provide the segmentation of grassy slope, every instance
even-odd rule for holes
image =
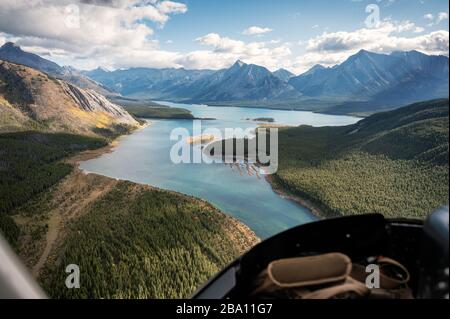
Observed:
[[[353,126],[316,128],[304,126],[280,131],[280,168],[273,181],[275,187],[311,200],[321,207],[327,216],[369,213],[376,212],[392,217],[417,217],[422,218],[440,205],[448,203],[448,133],[449,127],[448,110],[448,100],[436,100],[417,104],[389,112],[376,114],[363,120]]]

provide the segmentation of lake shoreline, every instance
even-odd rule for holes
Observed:
[[[270,185],[272,189],[275,193],[281,197],[292,201],[306,208],[310,211],[313,216],[320,220],[326,218],[327,215],[321,207],[310,200],[309,200],[291,192],[287,189],[277,185],[272,175],[266,175],[265,178]]]
[[[206,200],[250,227],[261,238],[267,238],[296,226],[317,220],[323,213],[317,206],[283,192],[275,192],[273,185],[261,177],[258,181],[255,176],[237,171],[233,173],[219,165],[178,165],[170,159],[175,143],[168,138],[175,129],[183,129],[187,136],[197,136],[191,121],[185,121],[169,119],[153,121],[151,127],[143,131],[138,131],[123,139],[120,143],[95,152],[85,153],[79,165],[84,171],[127,180],[142,184],[152,185],[164,189],[169,189],[182,194],[188,194]],[[226,130],[231,128],[254,129],[259,126],[291,127],[296,125],[327,126],[339,126],[354,123],[358,119],[350,117],[329,117],[308,112],[264,111],[246,108],[232,109],[190,105],[170,105],[170,107],[183,108],[192,111],[194,116],[199,118],[214,117],[216,121],[202,124],[202,132],[208,129]],[[275,118],[279,124],[259,123],[244,119],[269,118]],[[100,158],[96,158],[104,152],[111,152],[112,148],[115,151]],[[187,144],[183,137],[182,144]],[[134,165],[128,165],[131,160]]]
[[[167,189],[162,188],[143,183],[138,183],[122,179],[115,178],[89,171],[80,168],[80,163],[86,161],[100,157],[105,154],[113,152],[120,142],[123,137],[133,134],[150,126],[151,122],[147,121],[147,123],[134,130],[127,134],[118,137],[105,146],[97,149],[84,151],[68,158],[63,161],[74,166],[74,171],[64,180],[70,180],[74,176],[85,176],[86,181],[88,177],[94,180],[98,180],[130,182],[131,184],[144,189],[161,190],[176,195],[180,195],[197,200],[205,204],[214,207],[220,214],[225,215],[228,220],[226,230],[229,237],[233,239],[240,248],[242,252],[245,252],[261,241],[261,238],[246,224],[240,220],[228,213],[223,211],[205,199]],[[90,185],[95,188],[96,183],[91,182]],[[239,233],[233,233],[233,229],[238,230]],[[244,238],[236,235],[245,234]]]
[[[280,197],[291,201],[307,209],[311,215],[318,219],[323,219],[326,215],[322,209],[311,201],[292,193],[287,190],[276,185],[273,176],[266,174],[265,179],[268,183],[273,191]],[[81,162],[97,158],[105,154],[113,152],[120,142],[120,139],[127,135],[123,135],[114,140],[106,146],[102,147],[98,149],[85,151],[73,156],[66,160],[66,162],[73,165],[84,174],[87,175],[93,174],[107,178],[112,178],[105,175],[92,172],[79,168]],[[131,182],[135,184],[141,185],[176,193],[195,198],[211,205],[216,206],[203,198],[200,198],[179,192],[175,192],[167,189],[157,187],[147,184]],[[253,236],[254,231],[245,223],[237,219],[229,213],[223,212],[226,215],[237,222],[248,228]],[[151,124],[147,124],[130,133],[132,134],[146,127]]]
[[[219,107],[229,108],[236,107],[234,108],[253,109],[260,109],[278,111],[282,111],[305,112],[310,112],[316,114],[328,115],[343,116],[349,116],[358,118],[362,120],[367,117],[363,115],[351,113],[341,113],[343,114],[332,112],[328,112],[325,110],[317,110],[313,109],[305,108],[296,109],[288,106],[284,106],[278,107],[269,105],[265,106],[257,105],[259,106],[251,106],[243,104],[239,104],[233,105],[222,103],[212,104],[192,103],[188,101],[172,101],[174,100],[160,101],[153,101],[156,103],[163,103],[186,104],[190,104],[194,105],[212,107],[212,108]],[[172,106],[164,105],[170,107]]]
[[[151,125],[151,122],[146,119],[144,124],[126,134],[117,137],[106,145],[100,148],[91,150],[84,151],[73,156],[65,160],[65,162],[79,167],[80,162],[86,161],[97,158],[105,154],[113,152],[120,142],[121,139],[126,136],[131,135],[137,132],[146,128]]]

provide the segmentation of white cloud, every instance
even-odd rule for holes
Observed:
[[[260,35],[268,33],[273,31],[272,29],[263,27],[253,26],[252,26],[243,31],[243,34],[248,35]]]
[[[425,28],[421,27],[415,27],[414,31],[412,32],[417,33],[421,33],[425,31]]]
[[[437,19],[437,23],[439,23],[445,20],[448,20],[449,16],[447,12],[440,12],[438,15]]]
[[[187,7],[185,4],[169,1],[164,1],[157,4],[157,9],[164,14],[177,14],[186,13],[187,11]]]
[[[363,49],[381,52],[390,52],[394,50],[408,50],[417,49],[432,54],[444,54],[448,55],[448,31],[443,30],[434,32],[424,35],[413,37],[403,37],[398,34],[406,31],[417,30],[414,24],[408,21],[400,23],[394,23],[390,21],[385,21],[381,23],[379,28],[369,29],[365,28],[350,32],[345,32],[325,33],[315,38],[309,40],[307,47],[308,52],[341,52],[358,50]]]
[[[288,57],[292,54],[289,43],[282,43],[278,40],[255,42],[251,42],[247,43],[243,41],[235,40],[228,37],[223,37],[216,33],[211,33],[196,39],[196,42],[202,45],[212,47],[212,51],[196,51],[188,54],[184,61],[191,67],[199,68],[209,62],[211,68],[220,68],[227,67],[238,59],[244,60],[246,62],[262,65],[270,69],[274,70],[285,64],[289,61]]]
[[[429,21],[428,27],[431,27],[440,23],[443,21],[448,20],[449,16],[447,12],[439,12],[439,13],[435,15],[431,13],[425,14],[423,18]]]
[[[361,49],[385,53],[389,53],[396,50],[417,50],[430,54],[441,54],[448,55],[449,45],[449,33],[446,29],[428,33],[422,28],[409,21],[398,22],[384,19],[378,28],[373,29],[363,28],[351,31],[325,32],[306,41],[301,41],[295,46],[290,43],[272,39],[256,41],[242,41],[215,33],[209,33],[194,40],[200,47],[190,52],[178,52],[162,50],[154,34],[169,21],[172,14],[184,14],[188,9],[185,4],[170,1],[152,0],[80,0],[79,5],[80,13],[79,28],[72,28],[71,11],[66,9],[66,5],[74,2],[74,0],[0,0],[0,44],[6,41],[14,41],[28,51],[37,53],[62,64],[70,64],[79,68],[95,68],[100,65],[110,69],[134,67],[174,67],[218,69],[228,67],[238,59],[251,63],[262,65],[272,70],[282,67],[299,74],[317,63],[330,66],[340,63]],[[252,34],[259,35],[269,32],[268,28],[252,27],[246,30],[254,29]],[[444,14],[435,14],[430,21],[449,18]],[[301,55],[294,56],[291,49],[304,51]]]
[[[201,37],[197,38],[195,41],[203,45],[212,46],[214,47],[214,51],[218,53],[229,53],[242,54],[245,49],[245,42],[236,40],[226,37],[222,37],[216,33],[211,33]]]
[[[430,20],[430,21],[434,20],[434,15],[431,13],[427,13],[429,14],[425,14],[424,17],[426,20]]]
[[[301,73],[316,64],[322,64],[326,66],[332,66],[342,62],[350,56],[362,49],[380,53],[389,53],[400,50],[417,50],[427,54],[444,55],[449,56],[449,32],[445,30],[435,31],[427,34],[423,34],[410,37],[401,36],[402,32],[412,31],[416,33],[424,32],[423,28],[417,27],[409,21],[397,22],[386,20],[381,23],[379,28],[370,29],[364,28],[349,32],[345,31],[329,33],[325,32],[319,36],[311,39],[307,42],[306,49],[306,53],[296,58],[292,63],[291,69]]]
[[[18,44],[30,50],[34,50],[38,47],[47,49],[52,56],[59,61],[73,61],[77,67],[89,67],[93,62],[104,63],[109,67],[115,67],[129,63],[134,65],[138,60],[148,66],[156,66],[160,63],[166,66],[174,66],[172,59],[178,53],[159,51],[157,41],[150,39],[155,31],[149,26],[151,22],[159,27],[163,27],[169,19],[170,14],[177,14],[186,12],[187,8],[185,4],[170,1],[150,0],[89,0],[79,2],[67,0],[1,0],[0,5],[0,30],[11,37],[15,37]]]

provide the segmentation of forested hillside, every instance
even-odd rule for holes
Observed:
[[[95,149],[107,144],[104,139],[65,134],[55,134],[32,132],[0,133],[0,230],[15,248],[51,297],[62,298],[176,298],[187,297],[219,270],[259,241],[254,233],[245,226],[225,215],[204,201],[171,192],[91,174],[85,175],[64,159],[82,150]],[[65,286],[65,266],[73,263],[79,265],[82,270],[82,289],[68,290]]]
[[[41,278],[47,290],[54,298],[186,298],[210,278],[256,242],[255,236],[245,227],[241,228],[237,227],[237,222],[224,215],[207,203],[182,195],[125,182],[119,182],[114,188],[96,201],[84,212],[81,217],[68,224],[61,254],[53,257],[44,270]],[[65,286],[65,266],[73,263],[78,264],[82,272],[81,289],[68,290]]]
[[[106,145],[106,141],[102,139],[65,134],[51,134],[31,132],[0,134],[0,228],[12,244],[16,243],[19,233],[16,226],[8,214],[15,208],[25,203],[37,195],[47,190],[72,171],[72,166],[58,161],[81,150],[97,148]]]
[[[8,240],[51,297],[62,298],[177,298],[186,297],[223,267],[259,241],[254,233],[241,223],[225,215],[204,201],[175,193],[91,174],[86,175],[76,168],[77,161],[68,158],[83,151],[97,149],[107,145],[116,137],[138,127],[138,122],[124,109],[91,90],[84,90],[31,68],[0,60],[0,231]],[[81,269],[82,289],[68,290],[65,285],[65,266],[76,263]],[[159,116],[191,116],[188,111],[173,109],[154,108]]]
[[[275,187],[310,200],[320,207],[326,216],[371,213],[380,213],[392,217],[415,217],[422,218],[441,205],[448,203],[449,187],[448,155],[449,111],[449,99],[443,99],[414,104],[394,111],[376,114],[350,126],[316,128],[305,126],[280,130],[280,164],[278,172],[272,179]]]

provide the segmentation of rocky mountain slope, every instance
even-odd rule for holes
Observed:
[[[246,64],[241,61],[237,61],[231,68],[216,72],[212,75],[194,83],[190,87],[192,92],[195,92],[190,100],[194,102],[201,102],[206,103],[220,101],[224,102],[235,101],[265,101],[270,100],[274,101],[285,100],[290,100],[298,98],[302,95],[288,84],[274,75],[266,68],[252,64]]]
[[[306,96],[318,98],[343,98],[353,101],[371,101],[382,104],[386,103],[399,105],[420,100],[425,100],[438,97],[448,97],[449,62],[448,57],[440,56],[429,56],[417,51],[401,52],[395,52],[389,55],[378,54],[362,50],[356,54],[350,57],[343,63],[332,68],[325,68],[321,66],[316,66],[304,74],[290,79],[289,83]]]
[[[89,88],[112,99],[121,94],[129,98],[142,99],[165,100],[192,103],[204,103],[214,105],[264,106],[313,111],[336,114],[369,114],[379,111],[391,109],[401,105],[431,99],[449,97],[449,65],[447,56],[430,56],[417,51],[395,52],[388,54],[379,54],[363,50],[351,56],[341,64],[328,68],[318,65],[296,77],[289,71],[282,69],[272,72],[263,67],[238,61],[229,68],[216,71],[206,70],[135,68],[111,71],[101,68],[90,71],[79,71],[69,67],[61,67],[54,63],[38,56],[24,51],[12,43],[7,43],[0,50],[0,59],[33,67],[82,88]]]
[[[113,90],[127,96],[139,96],[154,99],[177,96],[184,96],[183,88],[214,73],[214,71],[206,70],[167,69],[139,68],[133,68],[124,70],[108,71],[102,68],[98,68],[94,70],[83,72],[83,74]],[[191,92],[187,92],[190,97]]]
[[[273,71],[273,75],[277,77],[281,80],[285,82],[288,82],[290,78],[294,77],[296,75],[291,72],[285,69],[281,68],[274,72]]]
[[[0,112],[1,116],[0,129],[4,131],[27,129],[39,129],[49,131],[60,131],[93,135],[104,135],[113,134],[118,131],[139,126],[138,122],[121,107],[108,101],[105,97],[90,89],[81,89],[67,82],[52,77],[29,67],[0,60]]]
[[[274,74],[264,67],[237,61],[234,65],[227,69],[217,71],[205,70],[165,69],[136,68],[125,70],[118,70],[110,72],[100,68],[84,73],[85,75],[126,96],[142,97],[156,99],[168,99],[199,103],[211,103],[219,101],[254,101],[265,102],[271,100],[288,100],[297,98],[302,95],[287,83],[287,78],[293,75],[284,69]]]
[[[201,71],[166,69],[162,70],[148,69],[134,69],[109,72],[99,69],[86,73],[95,80],[125,95],[197,103],[222,104],[230,104],[247,106],[255,104],[311,110],[339,114],[373,112],[423,100],[448,97],[449,70],[448,57],[442,56],[430,56],[417,51],[397,52],[390,54],[379,54],[362,50],[342,63],[330,68],[317,65],[297,77],[286,70],[281,69],[272,73],[263,67],[238,61],[229,68],[214,72],[209,70]]]
[[[55,63],[39,56],[22,50],[21,48],[13,43],[9,42],[0,47],[0,59],[14,63],[21,64],[35,69],[57,78],[62,79],[81,88],[91,89],[103,95],[118,95],[116,93],[101,84],[96,82],[75,69],[70,67],[62,67]]]

